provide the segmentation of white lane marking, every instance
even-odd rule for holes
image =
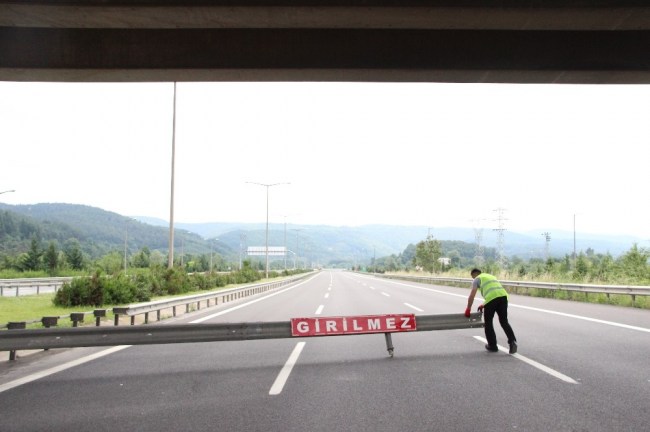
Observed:
[[[389,297],[391,296],[387,293],[383,292],[381,292],[381,294],[387,297]]]
[[[542,371],[548,374],[568,383],[575,384],[579,384],[578,382],[571,378],[559,372],[544,365],[526,357],[518,353],[512,354],[512,356]],[[478,336],[474,336],[474,338],[484,343],[488,343],[485,338]],[[508,354],[508,349],[501,346],[497,345],[500,351]]]
[[[509,303],[509,306],[512,307],[524,309],[561,316],[593,322],[637,331],[650,333],[650,329],[642,327],[635,326],[609,321],[571,314],[549,310],[525,306]],[[466,299],[468,295],[461,295],[433,289],[395,282],[390,281],[395,284],[438,293],[459,297]],[[476,295],[475,300],[482,301],[480,297]]]
[[[424,312],[424,310],[417,307],[408,303],[404,303],[404,305],[413,309],[420,312]]]
[[[27,376],[4,384],[0,385],[0,393],[10,389],[45,377],[70,368],[83,364],[87,362],[119,351],[131,347],[131,345],[123,345],[110,348],[100,352],[48,369]],[[280,291],[271,294],[254,300],[225,310],[191,322],[189,323],[199,323],[211,318],[222,315],[260,301],[287,291],[310,281],[313,277],[307,280]]]
[[[549,310],[531,307],[512,304],[509,304],[509,306],[529,310],[541,312],[556,315],[572,318],[593,322],[607,325],[629,329],[644,332],[650,333],[650,329],[641,327],[633,326],[625,324],[603,320],[582,316]]]
[[[299,286],[311,281],[315,276],[307,280],[297,284],[289,287],[280,291],[275,292],[266,296],[255,299],[250,301],[216,313],[206,316],[190,322],[191,323],[200,323],[206,321],[215,317],[223,315],[258,302],[269,298],[283,293],[293,289]]]
[[[268,395],[277,395],[281,393],[285,384],[304,347],[307,342],[298,342],[292,353],[277,377],[270,390]]]
[[[331,285],[328,287],[328,291],[331,291],[332,288]]]
[[[317,309],[315,313],[316,315],[320,315],[322,313],[324,306],[325,305],[320,305]]]
[[[370,289],[375,290],[375,287],[371,286],[370,285]]]
[[[329,295],[331,294],[327,293],[326,293],[324,297],[325,299],[329,298]]]
[[[0,385],[0,393],[19,386],[48,376],[85,363],[102,357],[122,350],[131,347],[131,345],[124,345],[120,346],[116,346],[66,363],[26,376],[10,382]]]

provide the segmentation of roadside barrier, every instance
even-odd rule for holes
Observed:
[[[14,296],[38,294],[49,292],[55,292],[59,290],[64,283],[69,282],[74,278],[70,277],[52,277],[50,278],[32,278],[10,279],[0,279],[0,297],[7,296]]]
[[[157,301],[113,308],[114,317],[114,326],[118,326],[120,322],[120,316],[130,317],[130,324],[135,326],[136,316],[143,315],[145,324],[149,324],[149,314],[155,312],[157,321],[161,321],[161,312],[170,308],[174,317],[176,316],[178,307],[185,307],[185,313],[189,312],[193,308],[200,310],[202,305],[209,307],[213,305],[221,304],[279,288],[312,275],[314,273],[306,273],[275,281],[209,292],[201,294],[179,297]],[[78,327],[84,320],[87,315],[95,316],[95,326],[100,327],[101,319],[107,316],[108,309],[96,309],[88,312],[74,312],[68,315],[58,316],[48,316],[27,321],[10,322],[0,327],[12,331],[17,330],[32,331],[26,325],[42,323],[44,330],[49,330],[58,325],[60,319],[70,318],[73,328]],[[15,360],[16,356],[15,351],[21,348],[10,349],[10,360]],[[0,330],[0,339],[10,332]],[[21,349],[42,349],[30,345],[30,347]]]
[[[397,332],[425,331],[479,328],[484,326],[481,313],[472,313],[468,319],[462,314],[430,315],[416,316],[411,314],[377,315],[347,317],[313,318],[295,318],[290,321],[210,324],[186,324],[104,327],[57,328],[14,330],[0,332],[0,351],[11,351],[30,349],[46,349],[80,347],[184,343],[290,338],[337,336],[384,333],[389,356],[393,357],[394,350],[391,334]]]
[[[588,296],[588,294],[606,294],[607,298],[611,295],[627,295],[631,296],[633,305],[637,296],[650,296],[650,286],[612,285],[597,285],[565,283],[551,283],[519,281],[508,281],[500,280],[500,282],[505,288],[513,290],[524,289],[538,289],[549,290],[553,292],[562,291],[583,293]],[[430,284],[443,283],[451,283],[456,285],[469,287],[472,282],[472,278],[453,278],[398,275],[390,275],[388,274],[378,275],[373,276],[389,279],[396,279]]]

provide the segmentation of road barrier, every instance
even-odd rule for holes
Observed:
[[[119,325],[119,315],[130,316],[130,324],[135,325],[135,318],[139,315],[144,315],[144,323],[149,324],[149,313],[156,312],[157,320],[161,321],[161,312],[169,308],[176,317],[177,307],[184,306],[187,314],[194,306],[198,311],[203,303],[208,308],[213,301],[215,305],[258,294],[284,286],[312,275],[314,273],[306,273],[276,281],[244,286],[195,295],[179,297],[157,301],[113,308],[115,326]],[[26,329],[28,324],[34,324],[41,323],[46,329],[58,325],[59,319],[70,318],[74,327],[78,327],[84,320],[87,315],[93,315],[95,319],[95,326],[99,328],[102,318],[106,316],[109,309],[96,309],[88,312],[74,312],[69,315],[59,316],[48,316],[27,321],[10,322],[0,327],[10,330],[21,330]],[[10,349],[10,360],[15,360],[16,354],[16,349]],[[0,332],[0,338],[5,332]]]
[[[74,278],[70,277],[52,277],[50,278],[27,278],[5,279],[0,279],[0,297],[5,296],[15,296],[37,294],[48,292],[55,292],[59,290],[64,283],[69,282]]]
[[[532,282],[522,281],[506,281],[500,280],[500,282],[505,288],[513,290],[524,289],[538,289],[549,290],[553,292],[561,291],[576,292],[584,293],[585,295],[592,294],[606,294],[608,299],[611,294],[622,295],[630,295],[633,303],[634,303],[636,296],[650,296],[650,286],[609,285],[595,285],[585,284]],[[422,277],[423,276],[393,275],[384,274],[374,276],[389,279],[396,279],[429,284],[445,283],[470,287],[472,279],[468,278]]]
[[[392,358],[394,349],[390,335],[395,332],[410,331],[424,331],[480,328],[484,326],[481,313],[474,313],[468,318],[461,314],[431,315],[418,316],[410,315],[383,315],[323,318],[298,318],[293,321],[208,324],[185,324],[106,327],[56,328],[11,330],[0,332],[0,351],[7,351],[80,347],[131,345],[164,344],[291,338],[308,336],[315,337],[353,335],[373,333],[384,333],[388,352]],[[315,325],[317,321],[324,328],[332,331],[319,332],[309,335],[304,332],[295,333],[295,329],[308,319]],[[349,324],[351,330],[355,328],[355,321],[357,330],[349,332],[336,331],[343,328],[343,319]],[[339,326],[327,322],[336,322]]]

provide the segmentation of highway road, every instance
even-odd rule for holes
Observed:
[[[519,341],[519,354],[489,353],[484,348],[483,329],[471,329],[393,334],[395,357],[388,357],[383,334],[249,341],[54,350],[0,364],[0,431],[386,431],[650,431],[650,311],[512,295],[510,299],[510,320]],[[323,271],[307,280],[279,290],[206,309],[165,323],[281,321],[292,318],[404,313],[420,315],[463,313],[469,289],[437,286],[381,279],[342,271]],[[497,326],[499,345],[507,349],[504,332]]]

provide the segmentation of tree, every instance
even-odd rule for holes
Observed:
[[[122,252],[114,251],[110,253],[97,260],[97,266],[102,269],[105,273],[110,274],[115,274],[124,268],[124,258]]]
[[[619,258],[620,265],[625,276],[638,281],[642,281],[650,278],[650,268],[648,265],[648,260],[650,257],[650,252],[642,248],[640,250],[635,242],[629,251]]]
[[[83,269],[84,261],[79,242],[76,238],[72,238],[66,241],[64,253],[65,253],[66,259],[71,268],[75,270],[79,270]]]
[[[55,241],[50,241],[47,251],[45,252],[44,259],[45,266],[48,271],[49,275],[54,275],[59,265],[59,254],[56,245]]]
[[[38,270],[41,266],[41,260],[43,253],[40,244],[40,240],[37,236],[33,236],[31,242],[30,250],[24,255],[21,264],[22,270],[31,271]]]
[[[438,271],[441,267],[439,260],[442,254],[440,242],[430,235],[423,241],[419,242],[416,246],[416,251],[414,260],[414,264],[431,273]]]
[[[141,248],[139,252],[133,257],[132,261],[132,265],[137,268],[146,268],[150,267],[151,263],[151,252],[149,248],[145,246],[145,247]]]

